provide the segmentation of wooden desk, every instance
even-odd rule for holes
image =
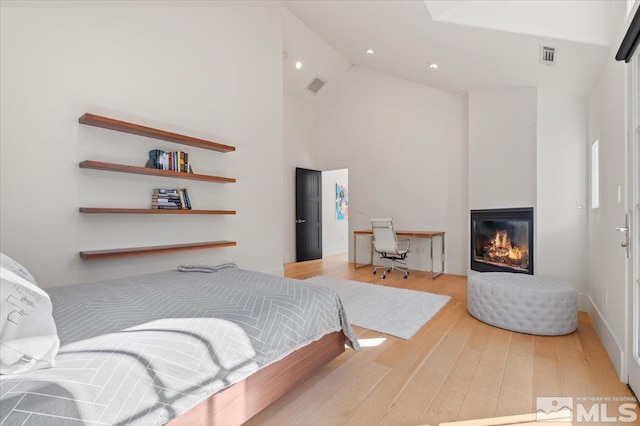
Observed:
[[[403,231],[395,230],[396,236],[412,237],[419,238],[425,238],[430,240],[431,280],[444,273],[445,255],[445,231]],[[356,269],[361,267],[373,265],[373,232],[370,228],[366,230],[360,230],[354,231],[354,265]],[[357,265],[357,236],[370,236],[372,240],[370,255],[370,263]],[[441,265],[441,271],[437,273],[434,273],[433,262],[433,237],[440,237],[442,240]]]

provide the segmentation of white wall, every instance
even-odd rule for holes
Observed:
[[[586,98],[571,95],[550,89],[538,88],[537,109],[537,125],[536,222],[535,275],[547,276],[573,284],[581,295],[586,295],[588,286],[588,253],[585,249],[588,245],[587,194],[588,102]],[[587,309],[586,300],[581,300],[580,309]]]
[[[315,104],[325,96],[351,65],[345,57],[319,36],[285,7],[283,11],[283,48],[287,55],[283,62],[284,90],[284,205],[284,263],[296,262],[295,191],[295,167],[318,170],[322,170],[319,153],[323,148],[325,142],[317,137],[317,116]],[[328,82],[315,96],[304,89],[317,75]],[[296,69],[294,65],[297,61],[301,61],[303,65],[301,69]]]
[[[469,92],[469,206],[471,210],[480,209],[527,207],[536,207],[536,111],[537,93],[536,88],[514,88],[510,89],[482,90]]]
[[[629,24],[629,20],[625,21],[625,5],[621,2],[615,4],[616,27],[620,33],[611,45],[610,58],[606,63],[601,72],[589,99],[589,146],[594,140],[599,140],[600,162],[600,207],[594,210],[589,208],[589,283],[590,315],[596,330],[621,378],[626,382],[623,369],[626,316],[628,312],[625,307],[627,299],[625,269],[626,263],[624,250],[620,246],[624,235],[615,231],[615,227],[623,226],[624,222],[626,190],[625,186],[626,146],[626,97],[630,90],[625,84],[625,73],[630,70],[630,65],[613,60],[621,39]],[[618,186],[622,186],[623,203],[617,203]]]
[[[318,152],[322,150],[323,144],[317,142],[317,114],[315,104],[310,102],[303,97],[285,91],[283,112],[284,154],[283,168],[284,172],[283,203],[284,263],[296,262],[295,190],[295,168],[299,167],[317,170],[322,170]],[[323,197],[323,256],[348,252],[348,220],[337,221],[335,217],[335,182],[348,183],[348,170],[342,169],[322,172]]]
[[[314,136],[316,132],[316,109],[315,105],[298,96],[285,92],[283,113],[284,155],[283,166],[284,174],[283,197],[283,223],[284,245],[284,263],[296,262],[296,239],[295,212],[296,184],[295,171],[296,167],[319,170],[318,162],[315,155]]]
[[[349,168],[350,208],[349,231],[370,228],[371,217],[393,217],[398,229],[441,230],[446,232],[446,272],[464,274],[467,269],[467,161],[466,98],[359,67],[353,67],[338,81],[332,84],[317,105],[318,117],[317,140],[322,149],[318,154],[321,158],[320,167],[324,170]],[[412,269],[429,269],[429,262],[427,253],[411,256],[409,264]],[[361,253],[368,256],[369,243],[363,238],[358,246],[359,260]],[[354,257],[352,242],[349,237],[350,260]],[[426,245],[426,240],[420,240],[420,244]]]
[[[0,31],[1,131],[0,249],[26,265],[45,288],[173,268],[181,263],[200,263],[234,259],[244,268],[282,273],[282,172],[283,168],[282,101],[282,22],[279,8],[241,7],[185,7],[131,6],[119,1],[117,7],[2,7]],[[87,158],[143,166],[149,149],[182,149],[188,152],[196,172],[236,177],[239,182],[227,185],[78,169],[78,162]],[[188,187],[195,208],[237,209],[237,216],[165,217],[118,215],[83,215],[77,212],[80,206],[115,207],[147,207],[152,187]],[[80,125],[77,120],[86,111],[234,145],[238,152],[223,154]],[[237,240],[238,247],[90,262],[80,260],[78,252],[83,250],[214,240]]]
[[[337,220],[336,215],[336,184],[344,185],[348,185],[348,169],[322,171],[322,245],[323,256],[346,253],[348,252],[348,238],[349,234],[348,223],[348,219],[341,220]]]

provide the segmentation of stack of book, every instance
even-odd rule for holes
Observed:
[[[151,208],[154,209],[170,209],[174,210],[181,209],[191,209],[191,205],[187,190],[186,188],[166,189],[156,188],[153,190]]]

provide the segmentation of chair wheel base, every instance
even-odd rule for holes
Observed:
[[[386,275],[384,274],[380,276],[382,277],[380,278],[385,279],[386,277]]]

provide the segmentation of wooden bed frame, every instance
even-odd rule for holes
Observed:
[[[168,426],[221,425],[239,425],[245,422],[259,412],[339,355],[345,351],[345,335],[339,331],[324,336],[319,340],[299,349],[282,359],[260,370],[243,380],[226,389],[211,396],[182,415],[169,422]]]

